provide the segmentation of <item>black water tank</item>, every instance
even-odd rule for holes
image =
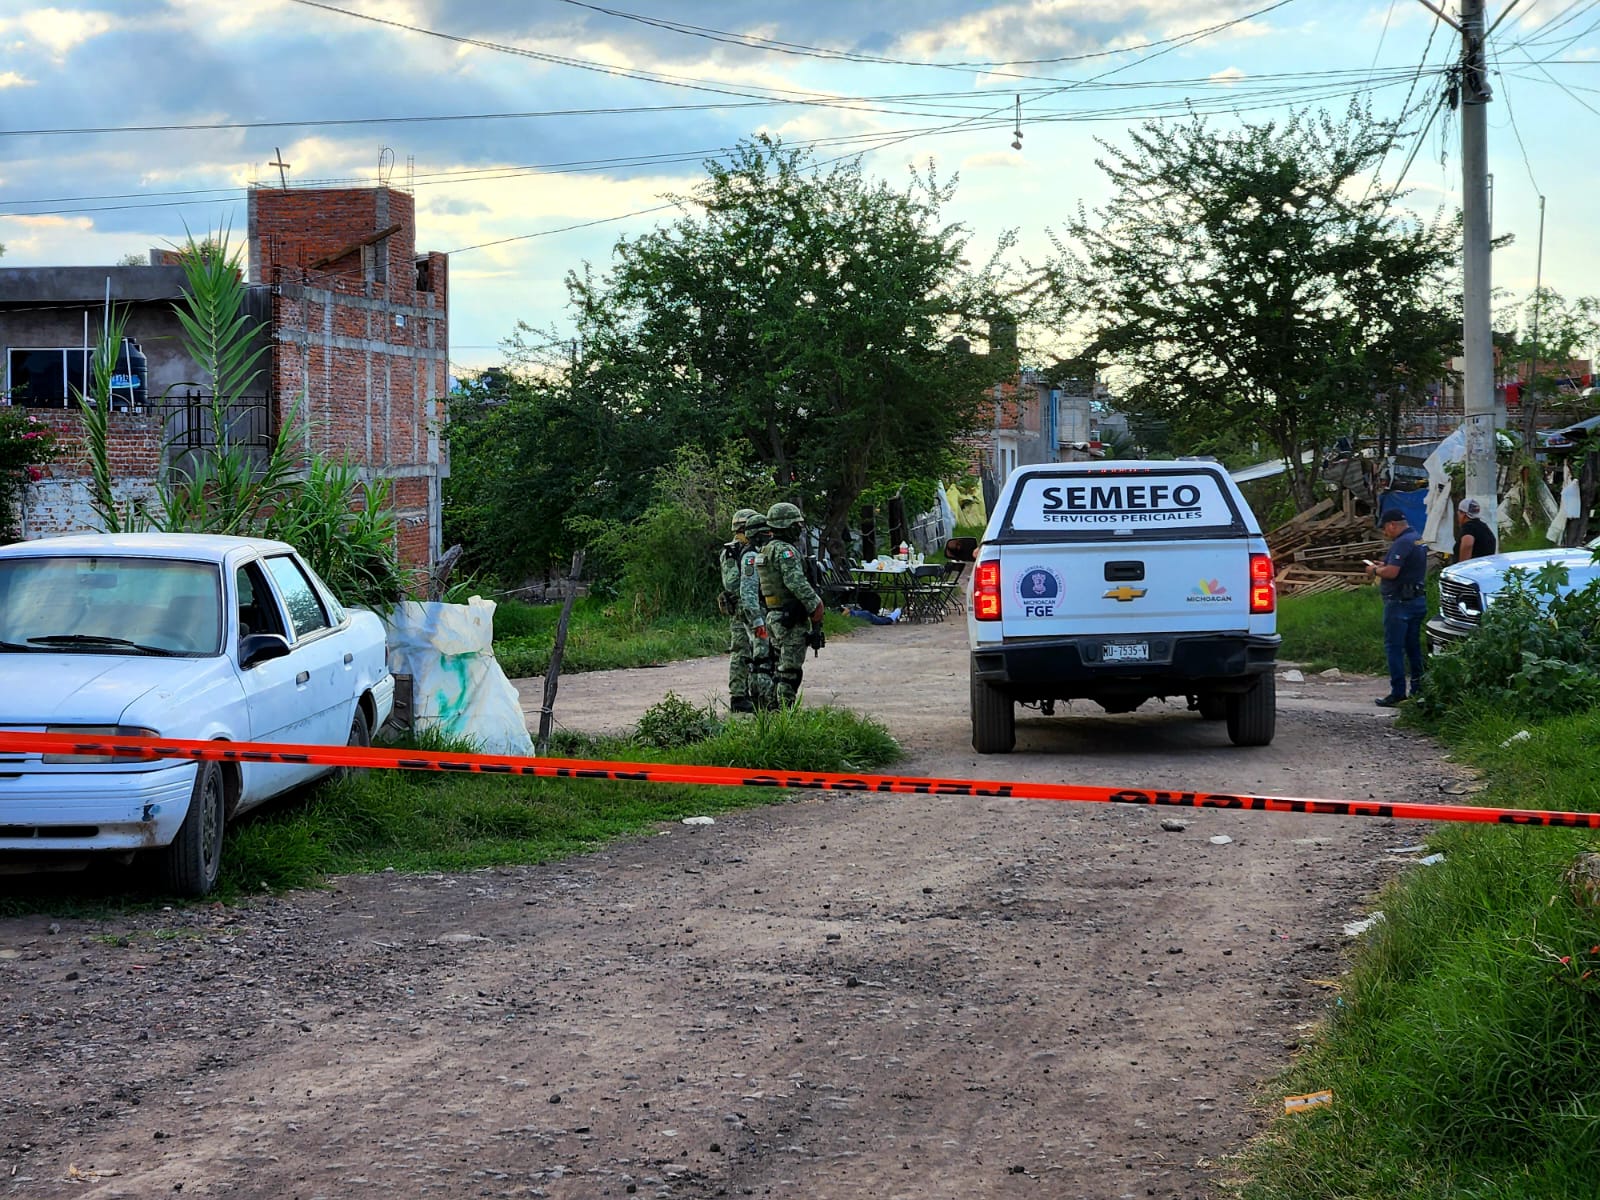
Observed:
[[[111,408],[118,411],[139,410],[146,406],[148,392],[147,359],[135,338],[123,337],[112,378]]]

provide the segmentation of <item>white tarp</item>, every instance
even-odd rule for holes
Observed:
[[[508,680],[492,653],[494,603],[473,595],[466,604],[404,602],[395,606],[388,619],[388,660],[391,673],[412,677],[412,723],[415,730],[435,730],[447,736],[470,739],[485,753],[530,756],[534,751],[517,690]]]
[[[1433,548],[1443,550],[1454,548],[1455,528],[1451,500],[1451,483],[1446,469],[1449,464],[1465,460],[1465,427],[1458,427],[1437,446],[1424,463],[1428,478],[1427,516],[1420,540]]]

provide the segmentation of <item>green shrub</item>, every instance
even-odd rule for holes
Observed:
[[[635,736],[640,743],[662,749],[668,749],[696,744],[708,738],[717,728],[716,718],[709,705],[703,708],[696,706],[669,690],[665,697],[647,710],[639,720]]]
[[[1512,570],[1493,603],[1486,607],[1478,631],[1444,653],[1433,656],[1417,708],[1424,717],[1442,716],[1466,695],[1509,712],[1541,717],[1580,712],[1600,703],[1600,645],[1595,640],[1600,627],[1600,580],[1563,596],[1569,573],[1564,565],[1551,562],[1533,574]]]
[[[42,477],[41,467],[55,458],[57,452],[53,430],[19,408],[0,407],[0,542],[12,540],[19,535],[21,500],[24,487]]]
[[[611,525],[592,519],[574,519],[570,524],[589,546],[585,567],[595,594],[615,598],[628,607],[636,620],[647,621],[666,616],[691,617],[716,613],[715,601],[721,586],[718,558],[721,545],[729,539],[732,514],[743,506],[765,510],[774,499],[771,482],[764,482],[734,453],[713,461],[696,448],[684,447],[670,463],[655,472],[652,501],[643,514],[627,525]]]
[[[363,483],[358,467],[317,457],[310,462],[304,482],[287,490],[282,502],[264,521],[264,535],[293,544],[342,600],[384,612],[408,590],[397,556],[397,524],[388,503],[392,484],[386,479]]]

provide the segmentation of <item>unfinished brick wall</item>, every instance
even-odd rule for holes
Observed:
[[[271,393],[280,416],[298,403],[305,426],[305,449],[354,461],[392,484],[391,505],[400,526],[400,551],[406,563],[425,568],[440,552],[443,399],[448,389],[448,257],[437,252],[416,255],[413,197],[386,188],[291,190],[257,189],[250,194],[250,261],[252,278],[271,286],[274,348]]]

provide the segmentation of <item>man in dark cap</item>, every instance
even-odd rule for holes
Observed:
[[[1453,553],[1454,562],[1493,555],[1496,551],[1496,537],[1490,527],[1482,520],[1483,510],[1479,502],[1473,498],[1462,499],[1458,507],[1458,534]]]
[[[1418,695],[1424,671],[1421,642],[1421,633],[1426,612],[1425,582],[1428,552],[1400,509],[1387,509],[1380,516],[1380,528],[1391,544],[1382,563],[1367,563],[1366,573],[1379,579],[1383,605],[1384,644],[1390,678],[1389,694],[1375,701],[1378,706],[1393,707],[1407,699],[1407,668],[1411,677],[1410,696]]]

